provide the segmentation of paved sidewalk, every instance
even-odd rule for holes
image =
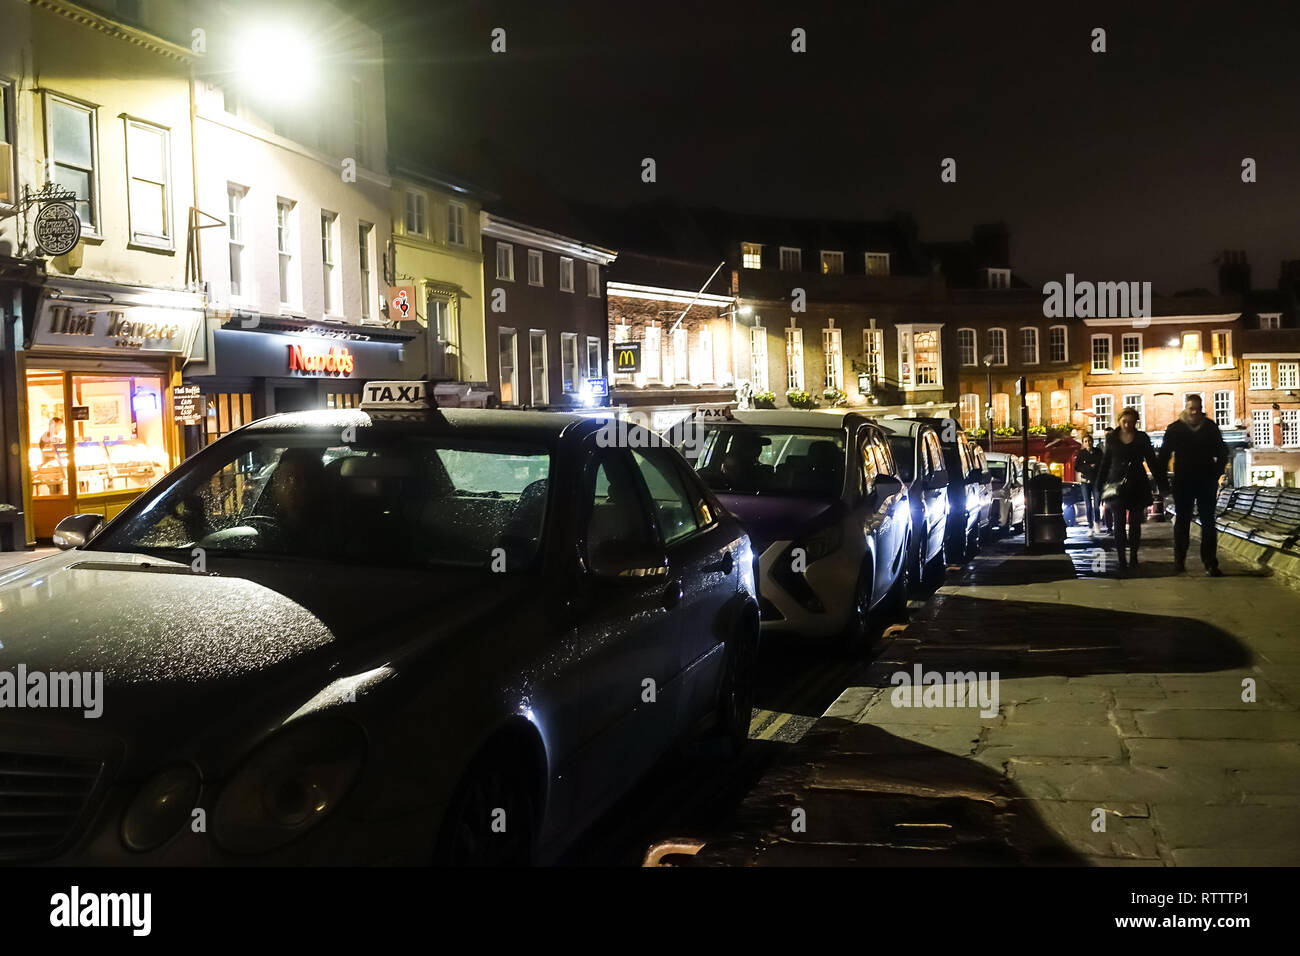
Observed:
[[[10,569],[48,555],[56,553],[58,549],[51,547],[22,551],[0,551],[0,572]]]
[[[850,687],[744,800],[732,833],[711,840],[695,859],[698,864],[823,865],[1095,864],[1110,865],[1300,865],[1300,594],[1224,558],[1225,577],[1205,578],[1194,556],[1185,575],[1174,576],[1169,524],[1147,524],[1143,562],[1129,579],[1114,578],[1114,553],[1074,531],[1067,555],[1025,556],[1011,542],[995,546],[950,580],[903,631],[886,640],[858,686]],[[921,671],[999,673],[997,715],[982,717],[978,707],[897,707],[891,701],[891,674]]]

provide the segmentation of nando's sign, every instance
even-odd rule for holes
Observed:
[[[350,350],[345,347],[331,346],[328,350],[314,349],[309,345],[292,344],[288,346],[288,369],[292,372],[349,376],[354,372],[355,360]]]

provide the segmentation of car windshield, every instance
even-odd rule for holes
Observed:
[[[991,472],[995,484],[1002,484],[1006,482],[1007,468],[1007,464],[1005,461],[996,459],[987,459],[987,470]]]
[[[718,492],[734,494],[838,497],[843,484],[845,448],[844,432],[837,429],[787,428],[737,424],[706,426],[695,468],[709,487]]]
[[[896,435],[890,434],[888,438],[889,445],[897,466],[899,477],[905,482],[911,482],[913,478],[913,463],[914,451],[912,438],[905,435]]]
[[[109,528],[90,545],[93,550],[159,553],[190,563],[192,549],[239,558],[288,558],[346,564],[441,565],[517,570],[530,566],[540,547],[548,494],[550,454],[546,448],[500,441],[401,436],[361,437],[349,446],[314,437],[278,435],[221,441],[196,462],[197,468],[165,480],[132,518]]]

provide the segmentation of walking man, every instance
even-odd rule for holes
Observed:
[[[1199,515],[1201,523],[1201,559],[1209,576],[1221,576],[1217,555],[1217,531],[1215,523],[1215,508],[1218,485],[1228,461],[1228,452],[1218,425],[1204,415],[1201,396],[1188,394],[1184,410],[1176,421],[1167,426],[1158,456],[1158,463],[1162,474],[1167,473],[1171,456],[1173,460],[1172,492],[1176,511],[1174,534],[1175,567],[1178,574],[1184,571],[1194,507]]]
[[[1096,536],[1100,533],[1097,521],[1097,509],[1094,496],[1098,470],[1102,459],[1102,452],[1094,448],[1092,435],[1085,432],[1081,438],[1081,447],[1074,458],[1074,468],[1080,488],[1081,496],[1086,503],[1086,518],[1090,535]]]

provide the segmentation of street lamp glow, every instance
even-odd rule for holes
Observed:
[[[247,30],[239,39],[236,54],[235,67],[241,83],[251,97],[290,105],[304,102],[314,90],[317,81],[315,52],[308,37],[289,24],[263,24]]]

